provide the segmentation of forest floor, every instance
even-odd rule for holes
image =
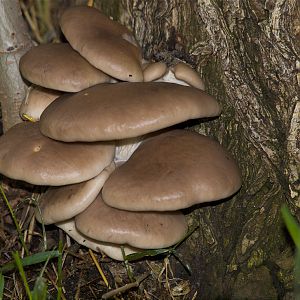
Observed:
[[[31,299],[25,286],[27,280],[30,291],[34,289],[41,272],[47,287],[47,299],[100,299],[108,292],[124,286],[122,294],[115,294],[111,299],[197,299],[197,291],[191,287],[189,276],[180,263],[171,256],[161,256],[146,260],[125,263],[112,260],[101,253],[93,253],[96,259],[95,263],[88,249],[71,240],[64,232],[53,225],[46,226],[44,233],[42,226],[35,221],[34,206],[35,199],[38,197],[37,188],[24,182],[15,181],[0,175],[0,184],[3,192],[0,196],[0,268],[11,262],[15,262],[13,255],[17,252],[21,258],[38,254],[44,254],[50,250],[57,250],[61,241],[62,249],[60,253],[61,265],[58,257],[24,267],[26,279],[22,278],[16,264],[13,269],[7,272],[2,272],[4,281],[3,299]],[[18,231],[13,216],[20,227],[22,235]],[[63,290],[60,298],[56,297],[59,289]],[[21,242],[23,235],[27,254]],[[2,124],[0,115],[0,135],[2,135]],[[11,212],[4,198],[6,197],[12,210]],[[104,275],[101,275],[97,267],[100,267]],[[128,276],[128,271],[132,272],[132,277]],[[0,281],[0,299],[1,297],[1,279]],[[131,283],[132,287],[125,285]],[[45,250],[45,240],[47,246]]]

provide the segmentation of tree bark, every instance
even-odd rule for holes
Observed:
[[[2,122],[4,131],[5,131],[15,124],[21,122],[21,119],[19,115],[19,108],[22,102],[25,97],[27,88],[19,73],[19,59],[32,45],[31,39],[21,13],[18,0],[0,0],[0,100],[2,112]]]
[[[207,0],[189,1],[175,0],[154,0],[116,1],[98,0],[96,6],[115,19],[120,21],[133,30],[143,49],[145,58],[165,61],[170,64],[177,60],[182,60],[192,65],[202,76],[206,84],[208,92],[216,97],[224,109],[221,117],[213,121],[194,124],[194,130],[210,135],[220,141],[235,157],[243,173],[243,187],[233,198],[214,204],[196,208],[190,213],[190,222],[200,224],[200,228],[182,248],[182,253],[187,261],[192,265],[193,273],[191,279],[193,289],[199,291],[201,299],[227,298],[272,299],[288,297],[293,288],[291,276],[293,261],[292,256],[280,216],[280,207],[287,202],[294,213],[300,209],[299,186],[300,147],[299,142],[300,133],[299,72],[299,36],[300,32],[299,11],[296,0],[277,0],[271,1]]]

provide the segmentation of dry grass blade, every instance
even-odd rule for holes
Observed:
[[[19,238],[21,242],[23,248],[24,248],[26,255],[30,254],[25,244],[23,235],[20,227],[15,215],[11,206],[7,198],[1,185],[0,183],[0,192],[8,208],[15,225],[18,232]]]
[[[89,253],[91,257],[99,272],[103,280],[108,288],[110,288],[108,281],[104,273],[103,272],[101,267],[96,258],[91,249],[89,249]]]

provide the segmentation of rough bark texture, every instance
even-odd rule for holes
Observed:
[[[2,122],[4,131],[8,129],[15,124],[22,121],[19,115],[19,108],[23,99],[25,98],[27,88],[22,79],[19,72],[19,59],[32,45],[32,43],[25,23],[21,13],[18,0],[0,0],[0,100],[2,111]]]
[[[182,253],[187,261],[192,265],[193,273],[190,278],[193,290],[198,290],[199,299],[229,298],[234,299],[277,299],[288,298],[293,288],[291,272],[293,259],[280,217],[280,206],[287,202],[295,213],[300,208],[299,185],[300,136],[299,69],[299,3],[295,0],[251,1],[223,0],[178,0],[160,1],[154,0],[116,1],[98,0],[95,5],[109,15],[120,21],[132,29],[143,48],[145,57],[172,63],[177,59],[190,63],[204,78],[208,91],[217,98],[223,108],[222,116],[214,121],[194,124],[193,128],[216,138],[231,152],[238,162],[243,172],[243,187],[235,197],[210,206],[199,207],[191,212],[190,222],[200,224],[200,228],[182,249]]]

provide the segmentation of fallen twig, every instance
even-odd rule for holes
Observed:
[[[122,293],[132,288],[137,287],[139,286],[141,282],[147,278],[150,274],[150,272],[139,277],[135,282],[127,284],[121,287],[110,291],[102,295],[102,299],[108,299],[120,293]]]

